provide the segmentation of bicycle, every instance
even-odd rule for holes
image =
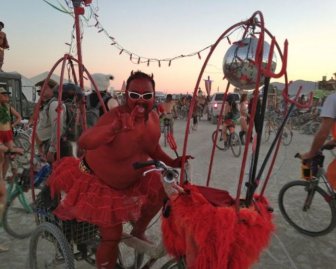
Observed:
[[[212,139],[213,143],[215,143],[217,148],[221,150],[226,150],[230,147],[232,152],[235,157],[239,157],[241,153],[241,142],[239,136],[236,132],[235,129],[235,125],[234,121],[230,120],[231,121],[227,124],[226,133],[227,140],[227,144],[226,146],[223,137],[222,129],[215,130],[212,135]]]
[[[311,169],[306,177],[306,180],[298,180],[287,183],[280,190],[278,198],[279,207],[282,214],[286,221],[298,231],[309,236],[319,236],[324,235],[332,231],[336,225],[336,194],[335,192],[328,182],[323,165],[324,157],[322,151],[311,160]],[[300,158],[300,154],[296,154],[295,157]],[[321,148],[324,149],[331,149],[329,148]]]
[[[23,148],[24,152],[24,154],[16,157],[18,162],[22,165],[29,165],[30,154],[31,144],[31,133],[32,129],[30,128],[26,129],[24,125],[24,123],[13,128],[14,139],[14,143],[17,147],[22,148]]]
[[[264,128],[263,140],[264,142],[268,142],[270,139],[270,137],[277,134],[278,128],[280,125],[280,124],[277,119],[272,119],[270,116],[266,121]],[[290,145],[290,144],[292,141],[293,136],[293,132],[291,130],[288,126],[284,126],[283,130],[282,131],[282,137],[281,137],[283,145],[286,146]]]
[[[52,212],[58,205],[58,198],[51,199],[47,185],[36,198],[36,209],[38,226],[31,236],[29,248],[29,264],[31,269],[46,268],[53,266],[53,268],[64,268],[71,269],[75,268],[75,261],[84,260],[90,264],[95,265],[95,254],[97,246],[99,242],[99,232],[97,226],[86,222],[68,221],[63,221],[57,218]],[[132,227],[132,223],[126,223],[123,228],[124,228],[122,239],[119,245],[119,253],[116,266],[117,269],[142,269],[149,268],[159,259],[165,255],[162,239],[157,243],[151,243],[132,236],[130,233]],[[158,161],[150,161],[143,163],[137,163],[133,166],[136,169],[152,165],[156,166],[144,172],[161,171],[165,182],[170,184],[178,178],[179,173],[175,170]],[[171,258],[162,267],[162,269],[176,269],[183,268],[184,260],[177,261]]]
[[[27,194],[30,188],[30,180],[29,169],[23,169],[20,173],[18,169],[17,161],[12,159],[12,157],[8,156],[9,162],[11,169],[11,175],[7,177],[7,199],[2,221],[4,229],[7,233],[16,238],[21,239],[27,238],[32,233],[36,226],[33,203],[31,198],[31,194]]]
[[[162,120],[161,131],[163,134],[163,143],[164,147],[166,147],[168,143],[167,140],[168,134],[172,132],[171,126],[172,124],[172,119],[163,117]]]

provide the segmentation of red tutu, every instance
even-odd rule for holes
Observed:
[[[74,219],[95,224],[102,227],[110,227],[128,221],[136,221],[141,214],[141,209],[145,204],[157,202],[163,190],[161,179],[161,175],[157,173],[149,173],[129,189],[121,190],[116,190],[105,184],[95,175],[84,173],[79,169],[79,160],[72,157],[67,157],[62,159],[53,167],[53,171],[48,181],[51,191],[52,198],[57,193],[66,192],[58,207],[52,212],[58,217],[63,220],[69,220]]]
[[[227,206],[213,206],[217,203],[210,202],[203,195],[203,193],[209,195],[213,190],[198,189],[196,186],[187,186],[191,193],[184,195],[180,195],[176,199],[171,201],[171,213],[169,217],[163,219],[162,225],[163,237],[165,246],[168,253],[177,258],[186,257],[187,267],[190,269],[203,269],[207,268],[216,269],[248,269],[253,263],[257,261],[261,252],[268,244],[272,232],[274,228],[272,221],[272,216],[268,210],[268,202],[263,198],[259,198],[254,207],[241,209],[238,216],[235,207],[232,203],[233,199],[224,191],[221,193]],[[219,190],[214,192],[219,194]]]

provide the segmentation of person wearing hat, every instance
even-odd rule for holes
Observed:
[[[3,72],[2,68],[4,60],[4,51],[5,49],[9,49],[9,46],[7,38],[5,32],[2,31],[2,30],[4,27],[4,23],[0,21],[0,72]]]
[[[23,149],[15,147],[13,139],[13,133],[12,128],[16,125],[21,122],[22,117],[9,103],[9,93],[4,87],[0,87],[0,217],[2,216],[4,208],[6,201],[6,191],[5,176],[7,172],[8,166],[8,162],[5,157],[5,153],[14,153],[23,154]],[[15,120],[12,124],[12,119],[13,115],[15,118]]]
[[[50,79],[47,83],[42,96],[41,95],[41,91],[44,83],[46,79],[43,79],[35,84],[35,87],[37,87],[37,93],[40,97],[41,100],[40,103],[37,103],[36,106],[39,106],[39,112],[40,110],[39,119],[42,117],[43,119],[43,113],[40,113],[43,111],[43,107],[51,100],[54,95],[53,88],[57,86],[58,84],[54,80]],[[37,143],[40,154],[42,155],[42,149],[41,147],[42,143],[37,134],[36,139],[36,143]],[[28,122],[28,125],[31,126],[34,124],[34,115],[31,115],[31,116]]]
[[[93,79],[103,100],[105,108],[108,111],[115,107],[119,106],[118,100],[113,95],[113,93],[109,92],[108,89],[110,85],[110,81],[113,80],[113,76],[110,74],[95,73],[91,75]],[[87,122],[89,127],[92,127],[97,121],[100,116],[104,114],[104,110],[99,101],[98,95],[96,91],[93,83],[91,83],[91,87],[92,91],[87,97],[86,103],[87,105]]]

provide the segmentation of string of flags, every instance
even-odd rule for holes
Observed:
[[[97,28],[97,32],[105,35],[110,41],[110,45],[119,51],[119,55],[127,55],[132,63],[137,64],[147,64],[147,66],[154,63],[159,67],[160,67],[165,63],[170,67],[173,61],[183,58],[192,57],[197,56],[201,61],[201,53],[211,48],[212,44],[205,47],[197,51],[186,54],[179,55],[169,58],[154,58],[142,56],[127,49],[118,42],[115,37],[109,34],[108,32],[99,21],[99,16],[91,5],[89,5],[89,10],[90,12],[88,16],[81,16],[81,20],[85,20],[87,27],[93,27]],[[69,0],[65,0],[67,8],[59,2],[59,6],[52,4],[46,0],[42,0],[57,10],[66,14],[70,15],[74,17],[73,11],[71,11],[72,8]],[[69,46],[69,51],[75,51],[72,46],[76,46],[76,42],[73,42],[75,38],[73,30],[71,36],[71,41],[64,43]],[[233,32],[239,30],[236,29],[224,37],[231,44],[229,37]],[[81,40],[83,37],[83,31],[81,34]],[[98,11],[98,7],[94,8]],[[93,20],[93,24],[89,22]],[[80,28],[83,29],[83,27]]]

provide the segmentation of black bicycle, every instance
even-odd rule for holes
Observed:
[[[312,159],[310,169],[304,171],[305,175],[304,176],[305,180],[298,180],[290,182],[284,185],[280,191],[278,198],[279,207],[282,214],[288,223],[301,233],[311,236],[319,236],[324,235],[332,231],[336,225],[336,193],[330,185],[327,178],[323,166],[324,156],[321,152]],[[300,155],[297,153],[295,157],[300,158]],[[323,148],[327,150],[332,148]]]
[[[227,126],[226,131],[226,135],[227,139],[226,144],[223,138],[223,133],[222,129],[215,130],[212,135],[212,140],[216,145],[217,148],[221,150],[226,150],[230,148],[232,152],[235,157],[239,157],[241,153],[241,142],[238,134],[236,133],[235,128],[235,124],[233,121]],[[217,137],[216,135],[217,132]]]

